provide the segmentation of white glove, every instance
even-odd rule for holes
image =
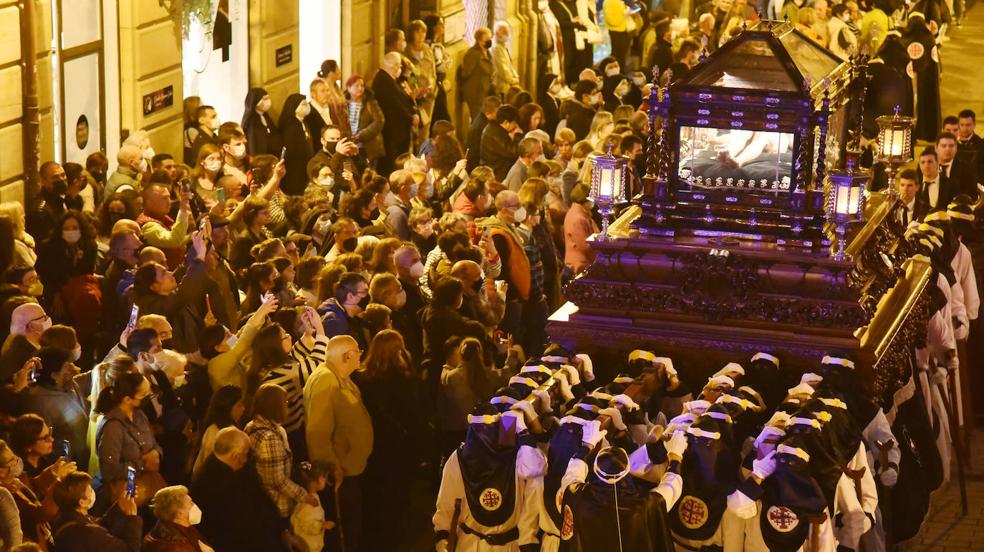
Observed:
[[[754,439],[754,447],[760,450],[765,441],[775,437],[781,437],[785,435],[785,431],[773,426],[765,426],[758,436]],[[774,450],[776,444],[770,444],[770,449]]]
[[[752,473],[762,481],[774,473],[776,469],[775,451],[773,451],[761,459],[753,460],[753,464]]]
[[[823,377],[815,373],[809,372],[802,374],[800,382],[811,386],[815,388],[817,385],[823,381]]]
[[[727,376],[733,380],[737,376],[744,376],[745,374],[744,368],[739,364],[731,362],[726,365],[714,374],[714,376]]]
[[[599,411],[599,415],[607,415],[611,419],[613,427],[619,431],[626,431],[626,426],[622,418],[621,412],[616,407],[609,407]]]
[[[600,429],[600,421],[594,420],[582,425],[582,443],[590,448],[594,447],[604,438],[607,433],[608,432]]]
[[[552,402],[549,390],[545,389],[538,389],[534,390],[534,396],[538,399],[541,412],[548,414],[553,412],[552,406]]]
[[[565,364],[561,366],[560,370],[566,372],[571,386],[575,386],[579,384],[581,380],[577,369],[573,366]]]
[[[554,377],[559,383],[561,395],[566,403],[574,398],[574,397],[568,377],[567,373],[563,370],[559,370],[555,373]]]
[[[612,400],[612,406],[622,406],[628,411],[632,411],[639,410],[640,407],[632,398],[625,394],[620,394],[615,396]]]
[[[653,365],[663,364],[666,373],[668,377],[677,377],[678,373],[674,368],[672,360],[668,357],[656,357],[653,361]]]
[[[669,440],[665,442],[664,446],[668,455],[674,455],[681,458],[687,447],[687,440],[685,432],[681,431],[677,431],[672,434]]]
[[[526,423],[523,415],[519,412],[515,410],[510,410],[502,414],[502,419],[504,420],[508,418],[514,420],[514,426],[516,434],[520,434],[527,429]]]
[[[956,371],[959,367],[959,357],[955,354],[950,357],[946,363],[946,368],[948,372],[952,372]]]
[[[896,485],[898,477],[898,473],[895,467],[888,467],[879,474],[879,478],[883,486],[888,487],[893,487]]]
[[[593,381],[595,377],[593,370],[593,363],[591,359],[587,354],[582,353],[575,355],[575,359],[580,361],[580,368],[585,381]]]
[[[511,410],[516,411],[521,411],[525,415],[526,419],[531,421],[536,420],[538,416],[532,404],[526,400],[520,400],[511,406]]]
[[[716,389],[721,387],[725,387],[728,389],[734,388],[734,380],[726,375],[718,375],[712,377],[708,379],[708,387]]]
[[[436,543],[436,549],[435,547],[436,552],[448,552],[448,544],[447,540],[444,539],[440,540]]]

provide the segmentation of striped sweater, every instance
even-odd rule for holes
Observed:
[[[296,341],[291,352],[291,361],[277,368],[270,370],[262,382],[277,384],[287,392],[288,408],[287,418],[282,427],[289,433],[293,433],[304,426],[303,391],[305,384],[312,373],[325,362],[328,337],[320,337],[313,340],[313,346],[304,343],[310,339],[300,339]]]

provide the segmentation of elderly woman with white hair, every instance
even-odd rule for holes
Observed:
[[[188,488],[182,485],[163,487],[154,496],[150,506],[157,521],[153,529],[144,537],[142,551],[147,552],[214,552],[213,548],[208,545],[195,526],[201,522],[202,511],[191,498]]]

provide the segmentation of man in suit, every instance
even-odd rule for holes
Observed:
[[[917,180],[917,175],[914,169],[908,168],[901,171],[896,178],[896,182],[899,193],[899,199],[902,205],[898,212],[899,219],[904,227],[914,221],[921,221],[925,215],[927,210],[924,197],[918,193],[919,187]]]
[[[384,116],[383,134],[386,153],[384,157],[379,158],[377,168],[379,173],[387,175],[393,170],[396,157],[410,150],[411,140],[411,130],[418,122],[414,101],[397,81],[401,71],[401,53],[389,52],[384,57],[380,68],[373,79],[372,90]]]
[[[494,25],[494,39],[495,43],[491,49],[494,67],[493,89],[498,95],[505,96],[511,86],[520,84],[518,73],[514,67],[508,45],[510,38],[510,28],[508,23],[504,21],[497,21]]]
[[[954,195],[966,194],[973,198],[977,198],[977,186],[978,176],[975,164],[965,158],[957,157],[958,147],[957,137],[953,134],[948,132],[943,132],[938,136],[935,148],[938,160],[940,174],[945,182],[949,183]],[[952,197],[952,195],[942,207],[944,209]]]
[[[506,103],[497,109],[494,122],[488,124],[483,132],[481,142],[481,164],[489,166],[493,171],[497,180],[501,182],[505,179],[510,169],[519,157],[518,142],[522,135],[522,130],[518,123],[518,112],[516,108]]]
[[[958,155],[963,156],[972,157],[977,170],[978,182],[984,179],[984,139],[976,134],[976,115],[974,111],[966,109],[959,112],[958,117],[958,130],[957,134],[958,146]]]
[[[484,26],[475,31],[475,44],[465,52],[462,63],[458,70],[458,74],[460,82],[460,93],[469,109],[469,117],[474,118],[481,112],[484,100],[491,92],[493,76],[495,71],[493,60],[490,51],[492,44],[492,31]]]
[[[948,204],[956,194],[953,188],[953,184],[941,174],[936,149],[928,145],[919,155],[919,180],[920,190],[918,194],[929,213],[940,210],[945,210]]]

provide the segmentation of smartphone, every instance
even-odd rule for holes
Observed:
[[[62,456],[66,459],[71,459],[70,448],[70,441],[66,439],[62,444]]]
[[[138,319],[139,312],[139,308],[137,305],[133,305],[131,309],[130,318],[126,329],[132,330],[134,329]]]
[[[29,379],[32,384],[37,382],[38,373],[40,368],[40,361],[38,358],[34,358],[31,360],[32,366],[29,373]]]
[[[135,480],[136,474],[136,470],[131,466],[127,466],[127,492],[130,497],[134,497],[136,493]]]
[[[185,179],[181,182],[183,194],[184,193],[191,193],[191,188],[190,181],[186,179]]]
[[[286,153],[286,146],[284,146],[281,151],[280,159],[283,160],[285,159]]]
[[[208,312],[213,312],[212,307],[210,301],[210,297],[208,293],[206,293],[205,296],[206,307]]]

